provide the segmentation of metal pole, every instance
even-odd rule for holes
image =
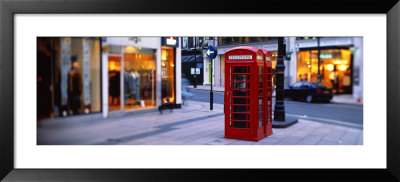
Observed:
[[[278,40],[278,56],[275,74],[276,82],[276,97],[275,101],[274,120],[277,121],[285,121],[285,116],[284,97],[284,75],[285,67],[283,59],[284,59],[285,51],[285,45],[283,42],[283,37],[279,37]]]
[[[320,59],[320,37],[317,37],[318,47],[318,56],[317,54],[318,58],[318,66],[317,79],[317,83],[320,83],[321,82],[320,67],[321,60]]]
[[[194,80],[195,78],[194,88],[197,88],[197,72],[196,74],[197,66],[197,62],[196,53],[197,55],[196,51],[197,53],[196,48],[197,48],[196,43],[197,45],[196,41],[196,37],[194,37],[194,42],[195,40],[194,45],[194,55],[195,61],[194,59],[195,64],[194,71]]]
[[[211,70],[210,68],[211,74],[211,83],[210,98],[210,110],[213,110],[213,59],[211,59]]]

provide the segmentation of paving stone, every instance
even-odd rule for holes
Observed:
[[[282,131],[282,134],[279,130],[278,132],[271,134],[273,135],[267,136],[270,138],[279,139],[283,139],[289,136],[291,136],[287,133],[283,133]]]
[[[338,140],[343,136],[345,132],[345,128],[343,127],[336,127],[332,129],[324,138],[326,140],[340,141]]]
[[[332,125],[324,125],[316,129],[313,133],[314,134],[324,136],[322,135],[326,135],[333,129]]]
[[[292,134],[291,135],[291,136],[298,137],[305,137],[309,135],[310,135],[311,131],[304,130],[300,130],[300,131],[295,132]]]
[[[213,145],[225,145],[233,143],[235,140],[230,139],[226,139],[224,138],[222,139],[218,139],[208,143],[206,144]]]
[[[309,135],[307,136],[298,142],[298,145],[315,145],[319,143],[321,141],[322,137],[321,135]]]
[[[303,138],[299,137],[289,136],[288,137],[282,140],[278,143],[276,144],[283,145],[295,145]]]
[[[228,144],[230,145],[252,145],[256,144],[256,142],[243,140],[237,140],[231,143]]]
[[[267,137],[262,140],[258,141],[256,145],[272,145],[277,144],[283,139],[279,139]]]
[[[332,140],[323,139],[316,144],[320,145],[337,145],[338,141]]]
[[[361,132],[357,140],[356,144],[359,145],[363,145],[363,132]]]
[[[202,138],[196,139],[192,141],[194,145],[195,144],[206,144],[217,141],[214,139],[216,138],[208,137],[204,137]]]
[[[360,131],[350,130],[352,129],[347,129],[344,135],[339,139],[338,144],[345,145],[357,145],[357,141],[361,133]]]

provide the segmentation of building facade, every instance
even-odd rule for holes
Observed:
[[[204,73],[207,72],[208,67],[204,64],[204,60],[206,56],[204,55],[204,51],[208,45],[209,37],[181,37],[182,49],[182,77],[188,79],[192,85],[203,85],[205,81]]]
[[[285,87],[286,87],[298,81],[307,81],[316,82],[318,73],[318,64],[319,67],[321,82],[328,87],[333,89],[336,94],[350,94],[355,98],[363,98],[363,41],[362,37],[321,37],[318,44],[318,38],[314,37],[285,37],[286,50],[285,61]],[[214,63],[214,78],[213,82],[215,86],[224,86],[225,64],[225,52],[233,47],[242,46],[251,46],[267,50],[272,53],[272,65],[274,70],[277,59],[277,37],[214,37],[215,42],[208,42],[218,48],[218,55]],[[207,67],[210,63],[210,59],[204,59],[204,84],[210,84],[211,73]],[[318,58],[318,49],[320,50],[319,59]]]
[[[61,117],[80,114],[102,113],[103,117],[108,117],[110,112],[127,112],[146,109],[155,109],[164,107],[173,108],[180,108],[181,100],[181,50],[178,37],[105,37],[89,38],[67,37],[43,38],[39,37],[37,49],[38,53],[37,62],[38,67],[38,108],[42,108],[38,113],[38,119]],[[45,105],[46,107],[39,107]]]

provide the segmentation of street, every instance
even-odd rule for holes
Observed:
[[[320,122],[324,122],[349,126],[360,128],[364,127],[363,126],[363,108],[362,106],[342,104],[332,103],[308,103],[296,101],[293,101],[289,99],[285,99],[285,109],[286,115]],[[209,102],[210,100],[209,91],[203,90],[189,89],[194,95],[190,100],[204,102]],[[223,92],[214,92],[214,103],[220,104],[224,104]],[[275,103],[275,98],[273,98],[273,106]]]

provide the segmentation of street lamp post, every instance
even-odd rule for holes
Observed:
[[[320,58],[320,37],[317,37],[317,42],[318,48],[317,46],[318,52],[318,56],[317,54],[318,60],[318,64],[317,79],[317,83],[320,83],[321,81],[320,66],[321,61]]]
[[[194,37],[194,65],[195,63],[194,68],[194,80],[195,80],[194,84],[194,88],[197,88],[197,72],[196,74],[197,66],[197,60],[196,56],[197,52],[196,54],[197,50],[197,46],[196,37]]]
[[[276,82],[276,96],[275,101],[274,120],[277,121],[285,121],[285,117],[284,96],[284,70],[285,72],[284,58],[286,47],[286,46],[283,42],[283,37],[279,37],[278,40],[278,56],[277,61],[275,74]]]

